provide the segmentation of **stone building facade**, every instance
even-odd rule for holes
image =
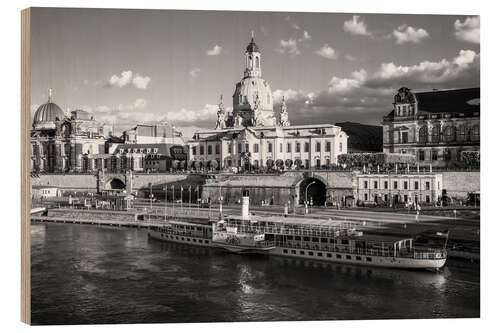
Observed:
[[[442,192],[443,186],[443,176],[439,173],[406,173],[401,174],[360,174],[356,175],[357,183],[354,189],[355,199],[365,203],[389,204],[408,203],[424,203],[431,204],[437,201]]]
[[[215,165],[219,168],[235,167],[246,170],[263,167],[276,166],[280,168],[294,169],[301,168],[319,168],[337,163],[337,155],[347,152],[347,136],[340,127],[329,124],[307,125],[290,125],[286,101],[282,99],[277,116],[273,110],[273,100],[270,84],[262,78],[262,56],[253,36],[245,51],[245,67],[243,79],[237,84],[233,99],[233,112],[226,112],[221,100],[218,111],[216,125],[214,130],[196,132],[192,140],[188,141],[189,149],[189,160],[193,163],[202,163]]]
[[[415,155],[419,163],[445,167],[460,163],[461,151],[480,151],[480,88],[474,88],[413,93],[409,88],[401,87],[394,98],[393,109],[383,120],[383,132],[384,152],[395,153],[406,153]]]
[[[105,141],[109,137],[111,129],[107,126],[95,120],[89,112],[81,110],[75,110],[71,112],[70,116],[66,116],[59,106],[52,101],[52,93],[50,90],[48,102],[40,106],[36,111],[33,117],[33,123],[31,133],[31,170],[34,172],[78,172],[84,169],[83,161],[86,155],[104,153],[105,147]]]

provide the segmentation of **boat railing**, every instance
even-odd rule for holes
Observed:
[[[413,259],[441,259],[446,258],[446,253],[444,250],[436,249],[425,249],[425,251],[421,251],[422,249],[417,250],[413,249],[402,249],[395,252],[393,248],[378,249],[374,248],[365,249],[359,248],[353,248],[349,246],[335,245],[322,245],[306,243],[284,242],[275,242],[276,246],[306,250],[311,250],[333,252],[357,255],[364,255],[384,257],[415,258]]]

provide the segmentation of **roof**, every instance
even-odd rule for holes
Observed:
[[[336,123],[335,125],[340,127],[348,136],[348,152],[383,152],[383,126],[369,125],[352,122],[343,122],[341,123]]]
[[[64,113],[58,105],[52,102],[47,102],[39,107],[36,111],[33,118],[33,123],[35,124],[49,122],[53,122],[57,120],[64,120],[65,118]]]
[[[480,112],[480,87],[475,88],[470,88],[450,90],[440,90],[415,93],[418,103],[418,110],[433,113],[452,112],[456,113],[467,112]]]
[[[250,53],[253,52],[259,52],[259,49],[256,43],[255,42],[253,37],[252,37],[250,42],[246,48],[246,51]]]

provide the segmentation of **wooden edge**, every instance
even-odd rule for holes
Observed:
[[[31,164],[29,163],[30,139],[29,133],[30,127],[30,104],[31,106],[30,91],[31,80],[30,73],[30,7],[21,11],[21,113],[21,321],[27,324],[31,324],[31,290],[30,267],[31,263],[30,258],[30,209],[31,205],[30,184],[30,168]]]

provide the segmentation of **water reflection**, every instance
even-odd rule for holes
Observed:
[[[442,273],[396,270],[324,263],[315,261],[258,255],[242,256],[211,249],[149,240],[144,230],[99,228],[94,226],[70,225],[33,225],[32,230],[32,320],[36,323],[75,323],[188,322],[211,321],[355,319],[400,318],[479,317],[479,266],[450,264]]]

